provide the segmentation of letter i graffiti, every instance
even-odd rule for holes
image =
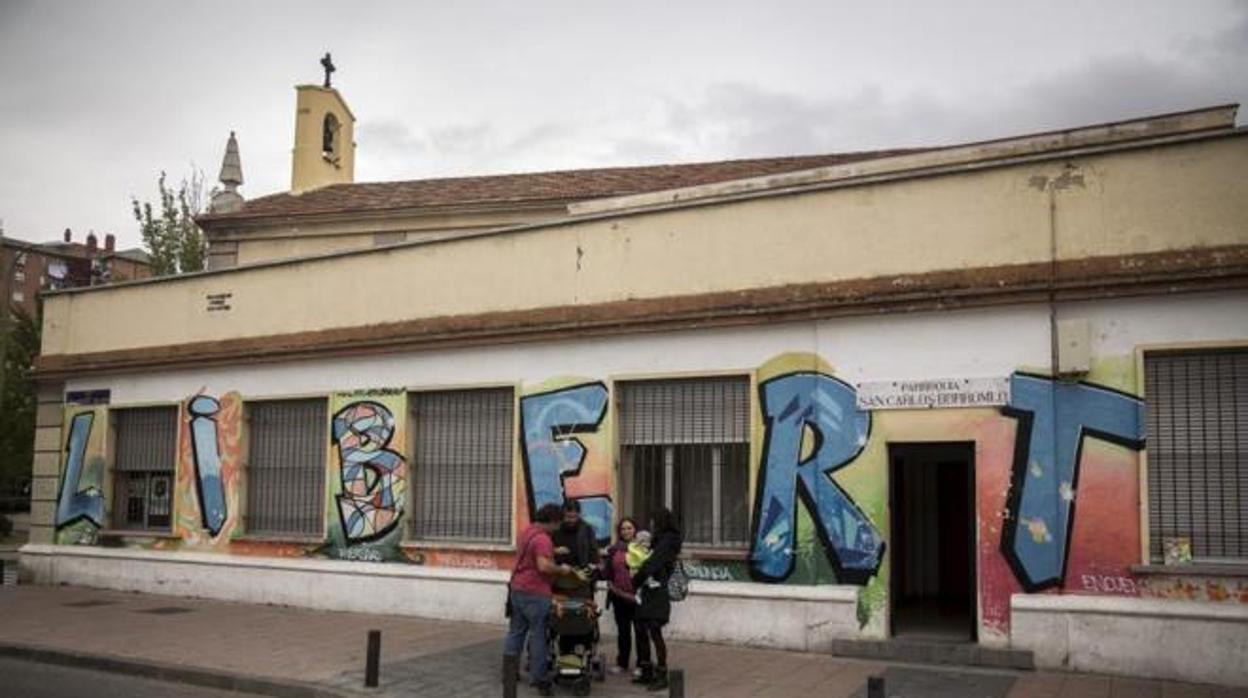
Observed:
[[[216,416],[220,409],[220,404],[216,399],[205,395],[200,395],[191,399],[188,404],[189,421],[196,475],[196,483],[203,525],[214,536],[220,532],[228,515],[222,476],[222,465],[218,445]]]

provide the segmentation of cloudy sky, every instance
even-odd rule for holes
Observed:
[[[38,241],[56,238],[61,230],[115,232],[123,246],[138,244],[129,197],[154,198],[157,173],[165,169],[176,182],[197,166],[215,180],[228,131],[238,132],[248,198],[288,188],[294,114],[294,84],[320,82],[319,57],[329,49],[339,69],[333,78],[357,117],[357,180],[363,181],[843,151],[975,140],[1248,100],[1248,0],[1052,0],[1042,3],[1006,0],[718,2],[473,1],[384,3],[103,1],[86,3],[0,0],[0,212],[6,235]]]

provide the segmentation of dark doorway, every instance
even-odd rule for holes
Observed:
[[[890,443],[891,565],[892,632],[894,636],[915,639],[957,641],[976,641],[974,443]]]

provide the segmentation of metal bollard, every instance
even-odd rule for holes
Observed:
[[[503,660],[503,674],[504,698],[516,698],[517,694],[519,659],[518,655],[504,655]]]
[[[685,679],[683,670],[679,669],[674,669],[668,671],[669,693],[669,698],[684,698],[685,694]]]
[[[868,677],[867,686],[867,698],[885,698],[885,682],[883,676],[874,676]]]
[[[368,636],[365,677],[365,687],[374,688],[378,686],[379,674],[379,660],[381,641],[381,630],[369,630]]]

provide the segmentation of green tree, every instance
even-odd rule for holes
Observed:
[[[2,381],[0,381],[0,496],[10,496],[18,493],[21,487],[31,479],[37,399],[36,387],[32,374],[33,362],[40,348],[40,326],[37,319],[31,317],[18,307],[10,307],[5,329],[7,333],[3,343]]]
[[[141,202],[132,196],[133,215],[139,224],[143,243],[151,258],[153,275],[159,276],[203,270],[205,264],[206,244],[203,234],[193,219],[202,211],[204,200],[204,173],[193,169],[189,179],[184,178],[176,191],[166,184],[167,174],[162,170],[158,179],[159,199],[158,210],[149,202]]]

